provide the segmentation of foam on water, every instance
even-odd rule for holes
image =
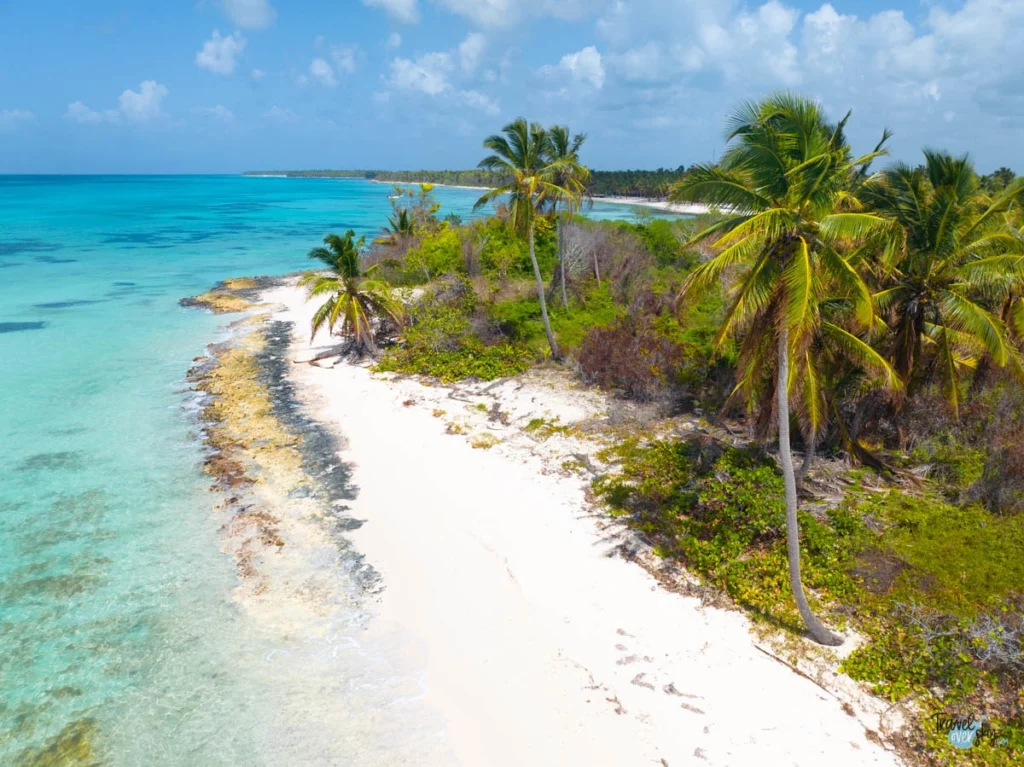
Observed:
[[[360,642],[361,610],[344,604],[325,612],[319,632],[295,636],[252,617],[231,598],[238,579],[231,558],[224,554],[194,421],[195,403],[183,380],[192,360],[215,338],[222,320],[176,303],[229,276],[285,273],[307,267],[306,252],[328,232],[349,229],[372,235],[386,219],[390,187],[359,181],[222,177],[0,177],[0,531],[0,764],[16,763],[46,747],[53,764],[98,761],[120,765],[393,763],[410,754],[420,763],[447,761],[440,723],[420,705],[422,681],[397,674],[391,660],[398,648],[364,647]],[[443,211],[469,216],[478,191],[437,188]],[[604,205],[595,214],[628,219],[630,208]],[[336,559],[326,555],[309,568],[338,568]]]

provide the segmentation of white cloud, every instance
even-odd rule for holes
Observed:
[[[468,90],[460,93],[463,103],[471,108],[479,110],[490,116],[495,116],[500,113],[500,109],[496,102],[486,95],[473,90]]]
[[[165,86],[151,79],[140,83],[138,92],[127,89],[119,96],[119,109],[93,110],[79,100],[69,104],[63,118],[84,124],[119,123],[124,119],[136,122],[144,122],[163,116],[162,102],[169,92]]]
[[[332,46],[331,55],[336,70],[340,73],[352,74],[356,71],[357,65],[357,58],[359,54],[359,48],[356,46]]]
[[[663,51],[659,43],[652,41],[640,47],[631,49],[621,54],[611,57],[612,64],[621,71],[626,80],[630,81],[658,79],[662,72]]]
[[[416,23],[419,19],[419,14],[417,0],[361,0],[365,5],[380,8],[384,10],[393,18],[404,23]]]
[[[330,64],[322,58],[315,58],[311,63],[309,71],[314,80],[327,87],[336,87],[338,82],[335,76],[334,71]]]
[[[428,95],[435,96],[449,89],[448,75],[453,69],[451,57],[448,53],[426,53],[414,61],[398,57],[391,61],[389,84],[396,89],[420,91]]]
[[[221,0],[221,8],[227,16],[236,26],[247,29],[261,29],[267,27],[274,21],[276,13],[266,0]]]
[[[195,61],[200,68],[206,69],[214,73],[227,76],[233,74],[237,65],[237,60],[244,50],[246,43],[245,39],[238,33],[234,33],[222,38],[219,31],[215,29],[210,40],[205,42],[201,51],[196,54]]]
[[[606,75],[601,56],[594,46],[588,46],[580,51],[563,56],[557,67],[546,66],[540,71],[547,76],[557,76],[560,72],[569,75],[574,81],[587,83],[597,89],[601,89],[604,84]]]
[[[161,107],[163,99],[168,95],[168,89],[163,85],[151,80],[141,82],[139,92],[125,90],[119,98],[119,106],[121,114],[127,119],[135,121],[146,121],[161,116]]]
[[[299,87],[305,87],[309,82],[311,77],[313,81],[327,87],[333,88],[339,84],[339,76],[354,73],[357,68],[357,59],[360,52],[358,46],[332,46],[329,53],[330,61],[324,56],[314,58],[309,68],[309,76],[301,74],[295,79]],[[323,37],[318,37],[314,43],[314,48],[320,50],[326,48]]]
[[[569,20],[578,20],[605,7],[606,0],[432,0],[438,5],[480,27],[505,27],[514,25],[529,17],[551,17]],[[418,0],[361,0],[366,5],[382,9],[395,19],[404,23],[417,23],[420,17]]]
[[[254,80],[258,81],[264,79],[266,76],[266,72],[258,68],[251,69],[250,77]]]
[[[379,91],[373,93],[371,97],[373,103],[380,105],[386,104],[390,102],[390,97],[391,95],[389,91]]]
[[[81,101],[76,101],[69,104],[63,118],[86,124],[97,124],[105,122],[116,123],[120,121],[120,113],[115,110],[96,111],[89,108]]]
[[[577,20],[605,6],[605,0],[434,0],[439,4],[445,7],[453,13],[468,19],[472,23],[481,27],[497,27],[512,26],[531,16],[542,17],[552,17],[569,20]]]
[[[441,0],[441,3],[454,13],[465,17],[474,23],[486,27],[495,27],[502,26],[512,23],[514,17],[518,16],[518,10],[516,0]]]
[[[209,117],[224,123],[228,123],[234,121],[235,117],[234,113],[229,109],[220,104],[218,104],[213,107],[195,107],[190,110],[192,114]]]
[[[390,49],[396,49],[401,47],[402,41],[402,37],[398,32],[394,32],[390,34],[385,46]]]
[[[0,111],[0,130],[12,130],[19,124],[35,121],[35,116],[31,111],[19,109],[6,109]]]
[[[267,119],[280,122],[297,122],[301,117],[289,108],[282,108],[275,105],[265,112],[263,116]]]
[[[476,32],[471,32],[460,44],[458,48],[460,66],[463,72],[467,74],[472,74],[477,69],[487,44],[486,38],[483,34]]]

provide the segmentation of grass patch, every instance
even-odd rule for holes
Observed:
[[[502,441],[490,433],[484,433],[476,436],[471,440],[471,446],[475,449],[481,449],[488,450],[500,443]]]
[[[535,417],[530,420],[524,428],[525,431],[538,437],[544,439],[557,435],[568,436],[572,430],[570,426],[561,424],[557,418],[552,420],[541,417]]]

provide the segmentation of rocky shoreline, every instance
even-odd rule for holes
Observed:
[[[276,283],[271,279],[224,281],[208,294],[181,302],[219,312],[248,312],[247,316],[230,324],[228,339],[208,346],[208,355],[196,359],[186,378],[199,397],[197,423],[206,452],[203,471],[211,477],[211,489],[219,498],[214,507],[221,524],[224,549],[234,557],[239,577],[238,600],[254,611],[281,612],[285,605],[317,616],[335,607],[338,591],[355,604],[379,585],[379,577],[344,536],[362,523],[348,514],[348,503],[354,497],[349,468],[332,458],[338,452],[337,436],[304,414],[287,373],[287,351],[291,337],[292,324],[273,319],[266,305],[257,303],[259,293]],[[330,553],[331,564],[305,572],[311,547]]]

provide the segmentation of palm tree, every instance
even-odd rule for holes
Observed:
[[[388,245],[394,246],[411,238],[415,232],[415,224],[414,219],[407,208],[396,208],[393,215],[388,217],[388,225],[381,228],[381,235],[374,242],[375,244]]]
[[[386,282],[369,278],[377,267],[361,270],[359,249],[364,245],[364,237],[356,241],[354,231],[348,230],[343,237],[331,233],[324,238],[325,247],[313,248],[308,257],[324,262],[328,267],[328,273],[312,272],[305,274],[298,283],[307,289],[309,298],[328,295],[327,301],[314,312],[311,324],[311,341],[325,324],[332,334],[337,329],[341,335],[351,337],[358,352],[376,353],[377,347],[374,339],[373,320],[385,318],[400,326],[404,319],[404,311],[400,302],[396,300]]]
[[[523,118],[518,118],[501,130],[504,135],[496,134],[487,138],[482,145],[493,153],[480,162],[478,168],[498,173],[502,177],[512,179],[506,185],[488,191],[475,203],[474,210],[507,196],[512,224],[520,233],[528,236],[531,261],[536,280],[543,323],[553,358],[557,360],[560,356],[548,315],[543,282],[535,252],[534,233],[534,219],[538,211],[548,201],[571,193],[556,183],[556,173],[567,165],[561,161],[551,161],[549,147],[550,139],[544,128],[536,123],[530,124]]]
[[[838,212],[857,173],[883,150],[853,160],[843,132],[848,115],[835,126],[828,123],[818,103],[790,94],[778,94],[740,108],[729,121],[728,148],[719,165],[697,165],[670,192],[674,201],[704,201],[728,212],[724,219],[699,233],[690,244],[713,242],[719,253],[689,275],[678,300],[715,288],[726,274],[738,274],[718,340],[740,328],[748,329],[741,348],[739,389],[759,394],[762,412],[769,412],[774,393],[781,469],[784,477],[790,586],[801,615],[815,641],[832,646],[843,641],[825,628],[811,612],[801,582],[796,482],[790,446],[790,391],[798,393],[797,405],[806,407],[818,399],[805,393],[817,384],[812,345],[823,333],[841,329],[823,314],[821,300],[834,293],[850,304],[851,315],[862,328],[870,327],[874,314],[870,291],[844,254],[849,245],[888,226],[883,218],[859,212]],[[757,385],[767,380],[774,390]]]
[[[563,236],[563,224],[566,213],[571,215],[578,210],[586,190],[590,175],[590,170],[579,162],[579,152],[586,139],[586,134],[578,133],[570,138],[569,127],[561,125],[554,125],[548,129],[549,143],[549,161],[558,165],[554,175],[555,184],[569,192],[552,198],[551,202],[558,219],[559,267],[563,308],[568,309],[565,274],[565,258]]]
[[[871,266],[881,289],[874,298],[893,331],[891,359],[908,389],[922,384],[928,371],[935,373],[950,405],[957,410],[961,401],[961,373],[975,368],[980,361],[1021,371],[1020,354],[1010,341],[1006,320],[1010,319],[1016,296],[1024,285],[1024,237],[1011,226],[1008,216],[1024,201],[1024,179],[1017,179],[991,199],[984,194],[968,156],[954,157],[948,153],[925,150],[925,165],[915,169],[901,163],[888,168],[861,188],[857,197],[870,209],[895,221],[897,235]]]

